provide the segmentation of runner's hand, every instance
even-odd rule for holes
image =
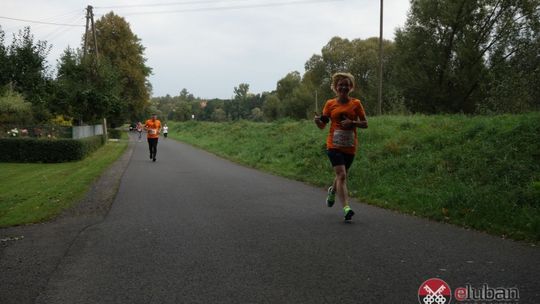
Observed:
[[[346,118],[340,122],[341,126],[344,128],[348,129],[353,127],[354,126],[353,121],[347,118]]]
[[[325,127],[325,123],[321,120],[321,116],[314,113],[316,114],[314,118],[314,121],[318,128],[323,129]]]

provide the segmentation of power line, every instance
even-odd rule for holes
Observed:
[[[343,1],[345,0],[299,0],[297,1],[277,2],[271,3],[267,3],[248,5],[226,6],[214,7],[194,8],[177,10],[159,11],[148,12],[144,12],[122,13],[123,16],[141,15],[158,14],[183,13],[188,12],[216,11],[243,9],[256,8],[269,7],[286,6],[298,4],[311,4],[327,2],[332,2]]]
[[[26,22],[30,23],[43,24],[61,26],[82,27],[84,27],[84,25],[72,24],[56,23],[40,21],[23,19],[13,18],[10,17],[0,16],[0,19],[6,19],[10,20]]]
[[[73,27],[58,27],[43,36],[43,40],[53,41],[57,38],[65,34],[66,33],[77,29]],[[83,20],[85,16],[81,16],[79,15],[70,20],[70,23],[79,20]]]
[[[38,21],[43,22],[63,23],[66,24],[73,24],[73,20],[67,20],[75,16],[82,16],[82,9],[77,9],[57,15],[45,18],[42,18]],[[19,22],[13,22],[8,26],[3,28],[4,31],[9,32],[13,32],[20,28],[21,26]],[[32,26],[32,30],[44,28],[52,26],[45,24],[38,24]],[[61,28],[65,26],[53,26],[53,28]],[[22,26],[28,26],[24,24],[23,24]],[[74,26],[70,28],[75,28]]]
[[[196,4],[202,4],[215,3],[226,2],[225,0],[202,0],[200,1],[193,1],[171,2],[165,3],[143,4],[124,5],[110,6],[105,6],[93,7],[96,9],[105,9],[126,8],[138,8],[147,7],[170,6],[176,6]],[[248,0],[228,0],[227,3],[228,2],[250,1]]]
[[[84,12],[84,9],[82,9],[78,8],[70,11],[67,11],[63,13],[58,15],[54,15],[50,17],[42,19],[40,19],[40,21],[47,22],[52,22],[57,21],[60,19],[71,18],[71,16],[80,15],[82,16]],[[66,22],[62,22],[60,23],[64,23]]]

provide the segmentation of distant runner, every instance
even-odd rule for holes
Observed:
[[[349,203],[347,183],[347,177],[348,171],[353,162],[358,144],[357,135],[357,128],[367,128],[368,126],[364,109],[359,99],[349,97],[349,93],[355,89],[354,76],[348,73],[337,73],[332,76],[331,89],[336,93],[337,97],[326,102],[321,116],[316,115],[314,119],[316,124],[320,129],[324,129],[327,123],[331,121],[330,129],[327,138],[327,153],[335,173],[335,178],[333,184],[328,189],[327,206],[332,207],[335,202],[335,198],[336,192],[342,204],[344,213],[344,220],[350,221],[355,212],[350,208]]]
[[[150,154],[150,160],[151,158],[154,162],[156,161],[157,147],[158,142],[159,134],[161,131],[161,123],[157,118],[157,114],[152,114],[152,118],[146,121],[144,128],[147,130],[147,138],[149,146]]]
[[[138,140],[140,143],[142,136],[143,127],[141,122],[138,122],[136,126],[136,130],[138,133]]]
[[[168,132],[168,128],[167,124],[164,124],[163,129],[163,134],[166,139],[167,137]]]

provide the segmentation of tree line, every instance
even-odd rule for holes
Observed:
[[[454,113],[477,114],[526,112],[540,109],[540,46],[540,0],[442,0],[438,1],[422,0],[412,0],[406,24],[395,32],[395,41],[383,40],[383,92],[382,105],[383,113],[395,114],[406,113]],[[297,71],[290,72],[277,82],[275,90],[258,94],[236,94],[240,87],[249,88],[248,84],[241,84],[234,91],[236,96],[231,100],[212,100],[206,102],[205,114],[198,118],[217,120],[256,119],[273,120],[287,117],[297,119],[310,118],[315,110],[320,112],[325,100],[335,96],[330,89],[331,74],[344,70],[350,72],[356,77],[357,89],[351,95],[361,99],[368,113],[377,114],[378,74],[378,37],[350,40],[334,36],[321,50],[306,61],[303,75]],[[200,99],[185,100],[181,94],[176,97],[167,96],[152,99],[154,106],[165,113],[172,109],[179,111],[175,101],[182,101],[181,111],[200,111]],[[189,119],[190,115],[182,115],[179,120]],[[218,111],[213,116],[207,111]],[[315,109],[316,98],[319,108]]]
[[[314,111],[321,112],[325,100],[334,97],[330,87],[331,74],[345,70],[356,76],[357,88],[351,95],[361,99],[368,113],[372,115],[377,112],[378,72],[378,38],[357,39],[333,38],[316,54],[307,59],[304,72],[292,71],[277,81],[274,91],[255,94],[249,92],[249,83],[241,83],[233,89],[234,98],[203,100],[183,89],[176,96],[151,97],[151,84],[147,81],[152,69],[146,65],[145,49],[140,40],[131,30],[125,19],[111,12],[97,20],[96,29],[98,52],[91,46],[83,52],[82,48],[66,48],[58,62],[55,76],[45,60],[51,48],[45,41],[35,41],[28,27],[16,34],[10,45],[6,45],[4,32],[0,29],[0,125],[19,123],[38,123],[67,120],[77,124],[91,123],[106,117],[112,125],[141,120],[152,111],[168,119],[181,121],[192,119],[223,121],[246,119],[257,121],[270,121],[282,118],[303,119],[312,117]],[[540,110],[540,0],[411,0],[406,23],[395,31],[395,41],[383,40],[383,87],[382,110],[388,114],[411,113],[464,113],[468,114],[513,113]]]

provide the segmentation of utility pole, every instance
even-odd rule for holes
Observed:
[[[99,53],[98,52],[97,38],[94,20],[93,7],[89,4],[86,9],[86,25],[85,30],[83,52],[83,56],[86,56],[89,52],[90,38],[89,40],[90,31],[91,29],[91,35],[93,42],[93,47],[94,55],[93,55],[95,71],[97,75]],[[105,117],[102,120],[103,134],[106,140],[108,138],[107,121]],[[92,27],[89,30],[89,24]]]
[[[93,45],[95,54],[94,57],[97,64],[98,58],[98,54],[97,39],[94,21],[93,7],[89,4],[86,9],[86,23],[84,39],[83,53],[84,57],[89,51],[88,51],[90,43],[89,38],[90,32],[91,30],[91,36],[93,41]],[[91,26],[91,28],[88,27]]]
[[[85,56],[87,52],[88,48],[88,40],[89,24],[90,18],[89,11],[90,11],[89,7],[91,7],[90,5],[88,8],[87,6],[86,21],[85,32],[84,37],[83,52],[83,56]]]
[[[378,72],[379,76],[378,95],[378,115],[382,115],[382,88],[383,66],[383,53],[382,49],[383,41],[383,0],[380,0],[380,27],[379,48],[379,67]]]
[[[319,91],[315,90],[315,113],[317,116],[318,112],[318,92]]]
[[[93,7],[89,5],[88,8],[90,16],[91,23],[92,29],[93,38],[94,42],[94,46],[96,63],[98,62],[98,58],[99,54],[98,50],[97,43],[96,31],[94,21]]]

